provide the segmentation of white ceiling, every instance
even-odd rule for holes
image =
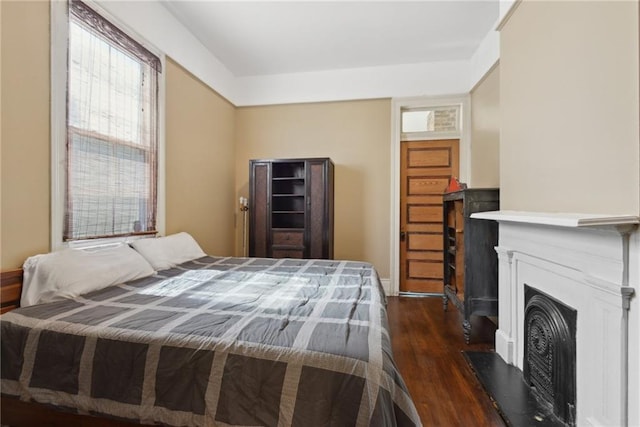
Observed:
[[[483,39],[496,23],[499,13],[499,0],[459,1],[455,0],[425,1],[279,1],[264,1],[252,2],[163,0],[163,5],[216,57],[237,77],[410,64],[469,59]]]

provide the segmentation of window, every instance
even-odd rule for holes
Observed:
[[[445,106],[403,110],[401,118],[402,135],[407,136],[414,135],[419,137],[438,136],[450,136],[460,134],[460,106],[456,105],[454,106]]]
[[[64,152],[64,207],[62,241],[70,241],[155,233],[157,226],[158,104],[159,78],[161,71],[160,59],[85,4],[75,0],[68,3],[68,54],[66,92],[66,148]]]

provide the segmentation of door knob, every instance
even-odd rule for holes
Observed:
[[[407,234],[403,231],[401,231],[400,234],[400,241],[405,241],[406,235]]]

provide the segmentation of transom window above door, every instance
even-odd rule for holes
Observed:
[[[411,109],[403,109],[401,117],[401,129],[403,140],[436,136],[440,137],[448,135],[458,135],[461,129],[460,110],[460,105],[447,106],[429,107]]]

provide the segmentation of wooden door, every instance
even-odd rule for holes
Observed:
[[[400,292],[443,293],[443,219],[442,196],[452,176],[459,177],[459,140],[450,140],[420,141],[401,142],[400,223]]]
[[[333,259],[333,165],[330,160],[326,159],[317,159],[306,161],[307,177],[307,183],[306,187],[307,195],[307,213],[306,217],[307,221],[308,238],[307,249],[308,247],[307,258],[318,259]]]

